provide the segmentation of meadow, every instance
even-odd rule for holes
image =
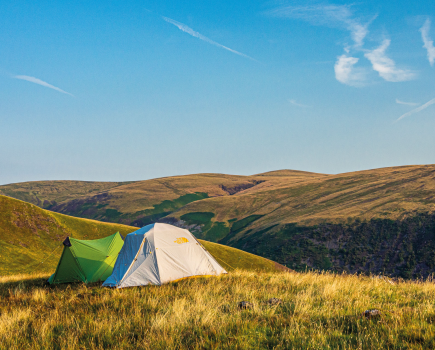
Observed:
[[[102,288],[98,285],[71,284],[52,286],[44,285],[47,275],[17,275],[0,278],[0,349],[7,349],[380,349],[433,349],[435,345],[435,285],[430,281],[409,281],[393,282],[386,279],[352,275],[306,272],[259,272],[243,270],[235,270],[221,277],[188,279],[160,286],[137,287],[118,290]],[[361,314],[368,309],[377,309],[381,311],[380,317],[366,318]],[[249,301],[254,305],[248,309],[238,309],[239,301]],[[270,305],[266,302],[271,298],[280,298],[283,304]]]

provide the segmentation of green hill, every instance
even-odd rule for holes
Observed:
[[[297,270],[311,268],[350,272],[385,273],[403,277],[427,276],[435,270],[435,239],[433,234],[435,227],[435,165],[423,165],[385,168],[333,175],[287,170],[274,171],[250,176],[243,176],[216,174],[202,174],[171,177],[126,183],[90,183],[59,181],[32,182],[0,186],[0,193],[26,200],[55,211],[74,216],[139,226],[158,221],[166,222],[189,229],[202,239],[235,247],[279,262]]]
[[[119,231],[124,236],[138,228],[119,224],[98,222],[93,220],[77,218],[45,210],[32,204],[0,195],[0,258],[2,262],[0,266],[0,275],[9,275],[21,273],[42,272],[50,272],[54,270],[62,251],[62,243],[66,236],[70,236],[80,239],[94,239],[104,237]],[[228,270],[235,268],[266,271],[276,271],[284,267],[272,261],[232,248],[209,242],[202,242],[214,257]]]

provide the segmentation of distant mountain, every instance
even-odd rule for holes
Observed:
[[[114,222],[137,226],[143,226],[169,214],[192,202],[203,200],[209,198],[231,196],[270,187],[288,186],[289,182],[296,184],[311,179],[323,178],[327,175],[309,173],[294,171],[284,171],[285,175],[274,176],[267,173],[254,176],[244,176],[217,174],[202,174],[179,176],[132,182],[97,182],[75,181],[40,181],[20,183],[0,186],[0,194],[25,201],[36,205],[42,208],[69,215],[110,222]]]
[[[80,239],[93,239],[105,237],[118,231],[124,236],[138,228],[112,223],[105,223],[87,219],[77,218],[44,210],[32,204],[0,195],[0,275],[25,274],[36,272],[45,272],[50,273],[54,271],[63,249],[62,241],[68,236]],[[233,248],[210,242],[200,241],[225,269],[230,270],[237,268],[246,270],[265,271],[271,271],[282,270],[286,268],[270,260]]]
[[[283,170],[248,176],[213,174],[188,175],[125,183],[103,183],[59,181],[32,182],[0,186],[0,193],[32,202],[48,209],[75,216],[140,226],[159,220],[191,229],[199,238],[232,246],[269,258],[296,269],[314,268],[338,271],[384,273],[405,277],[426,276],[435,268],[435,232],[435,165],[384,168],[334,175],[319,174],[299,171]]]

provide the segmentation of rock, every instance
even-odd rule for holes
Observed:
[[[371,309],[363,312],[362,316],[363,316],[368,319],[379,318],[380,318],[381,314],[381,312],[379,310],[375,309]]]
[[[267,300],[267,304],[270,306],[274,306],[282,304],[284,302],[281,299],[277,298],[269,298],[271,299]]]
[[[242,301],[238,303],[238,307],[241,309],[252,309],[254,305],[251,303],[247,301]]]

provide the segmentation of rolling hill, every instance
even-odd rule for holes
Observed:
[[[0,186],[0,194],[25,201],[36,205],[42,208],[69,215],[104,221],[121,223],[136,226],[143,226],[153,222],[175,211],[192,202],[215,197],[225,197],[247,192],[253,193],[257,190],[279,187],[282,182],[285,187],[289,182],[296,184],[314,178],[324,177],[325,175],[293,171],[286,171],[284,176],[280,175],[260,174],[253,176],[242,176],[218,174],[202,174],[162,178],[142,181],[118,183],[112,182],[56,181],[40,181],[20,183]]]
[[[134,227],[111,223],[105,223],[87,219],[77,218],[41,209],[35,205],[0,195],[0,258],[2,262],[0,266],[0,275],[9,275],[21,273],[44,272],[51,272],[55,269],[63,247],[62,243],[66,236],[70,236],[80,239],[94,239],[104,237],[119,231],[123,236],[137,229]],[[271,272],[286,268],[274,262],[234,248],[223,246],[219,244],[201,241],[206,248],[227,270],[239,268],[250,270],[255,270]]]
[[[397,276],[407,277],[428,276],[435,267],[435,215],[435,165],[423,165],[386,168],[332,175],[286,170],[275,171],[249,176],[210,174],[188,175],[125,183],[88,183],[61,181],[32,182],[0,186],[0,193],[32,202],[48,209],[74,216],[139,226],[159,220],[191,229],[199,238],[228,245],[269,258],[296,269],[312,268],[352,272],[388,273]]]

